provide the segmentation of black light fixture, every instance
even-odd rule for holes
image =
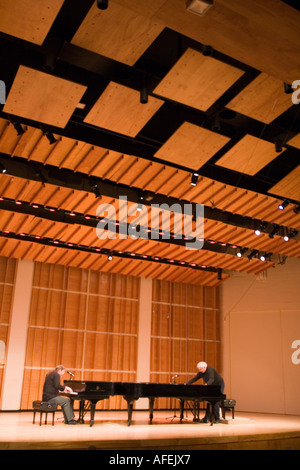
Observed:
[[[237,253],[237,257],[241,258],[248,250],[247,248],[242,248],[244,249],[240,249]]]
[[[275,149],[276,153],[281,153],[283,150],[282,141],[279,140],[275,142]]]
[[[98,9],[103,10],[107,9],[108,7],[108,0],[97,0],[97,5]]]
[[[208,57],[212,57],[214,53],[213,48],[211,46],[203,45],[201,49],[201,51],[203,55],[204,56]]]
[[[13,125],[16,131],[18,136],[19,136],[25,133],[25,131],[21,125],[18,121],[10,121]]]
[[[148,103],[148,91],[146,87],[142,87],[144,88],[141,88],[140,93],[140,103],[144,104]]]
[[[278,205],[278,209],[282,211],[289,205],[289,201],[287,200],[284,201]]]
[[[50,145],[52,145],[57,142],[57,140],[54,136],[52,132],[48,131],[46,131],[45,133],[45,137],[46,136],[48,140]]]
[[[295,214],[298,214],[300,211],[300,203],[297,207],[296,205],[293,210]]]
[[[198,181],[199,175],[198,173],[194,172],[192,175],[192,176],[190,184],[192,186],[196,186]]]
[[[289,84],[285,82],[284,85],[284,90],[286,94],[292,94],[294,90],[292,86],[292,85]]]
[[[259,253],[258,250],[254,250],[249,254],[248,259],[251,260],[256,257],[257,257]]]
[[[277,235],[279,233],[280,227],[276,224],[274,224],[273,228],[270,234],[269,233],[269,238],[273,239],[275,235]]]

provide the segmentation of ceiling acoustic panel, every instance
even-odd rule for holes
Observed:
[[[249,135],[246,135],[219,160],[216,164],[223,167],[242,173],[248,174],[253,176],[273,160],[279,155],[276,151],[274,144]]]
[[[19,68],[6,101],[3,112],[62,128],[66,126],[75,109],[86,90],[85,86],[38,71],[21,65]]]
[[[298,201],[300,200],[300,165],[286,176],[274,186],[270,189],[269,193],[273,194]]]
[[[11,35],[26,41],[41,45],[46,37],[56,17],[64,2],[64,0],[0,0],[0,31],[7,34]]]
[[[291,139],[286,143],[289,145],[297,148],[300,149],[300,133],[296,135]]]
[[[153,92],[159,95],[198,109],[202,111],[206,111],[243,75],[243,71],[210,57],[206,56],[199,52],[188,48],[187,50],[163,79]]]
[[[284,91],[284,86],[281,80],[270,76],[265,73],[261,73],[257,78],[252,81],[249,85],[230,102],[227,107],[237,112],[263,122],[264,123],[269,124],[293,105],[290,94],[286,94]]]
[[[129,65],[133,65],[140,57],[162,31],[164,26],[119,4],[110,1],[108,10],[99,10],[96,5],[96,0],[74,36],[72,40],[72,44]]]
[[[179,128],[158,151],[155,155],[156,157],[190,169],[197,170],[201,168],[209,159],[227,143],[230,139],[222,135],[213,132],[190,123],[184,122]]]
[[[87,115],[84,121],[95,126],[110,130],[122,134],[135,137],[139,132],[147,123],[163,104],[164,102],[150,96],[148,98],[148,103],[144,104],[140,103],[140,92],[113,82],[110,83]]]

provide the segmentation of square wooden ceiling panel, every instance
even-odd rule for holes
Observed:
[[[242,173],[250,175],[254,175],[258,172],[279,155],[276,151],[274,144],[257,138],[250,135],[246,135],[221,158],[216,164],[223,167]]]
[[[162,159],[191,169],[198,170],[218,151],[231,139],[221,135],[187,122],[184,122],[179,128],[158,151],[155,156]]]
[[[221,96],[243,75],[243,71],[219,61],[211,57],[205,56],[201,53],[192,49],[188,49],[155,89],[154,93],[206,112],[214,103]]]
[[[87,115],[84,121],[90,124],[116,132],[130,136],[135,137],[157,111],[162,106],[164,102],[149,95],[147,104],[140,104],[140,92],[113,82],[110,83]]]
[[[86,87],[30,68],[20,65],[4,107],[4,112],[62,128],[66,126],[76,107],[86,90]]]
[[[300,165],[286,176],[279,182],[269,190],[270,193],[287,198],[293,199],[299,201],[300,199]]]
[[[50,29],[58,13],[65,0],[1,0],[0,5],[0,31],[27,41],[40,45],[42,44]]]
[[[300,133],[296,135],[291,139],[287,142],[287,144],[297,148],[300,149]]]
[[[252,82],[227,105],[227,107],[237,112],[268,124],[270,123],[293,105],[291,99],[291,95],[285,94],[283,82],[279,79],[270,76],[265,73],[262,73]]]
[[[97,8],[96,0],[72,40],[73,44],[96,53],[100,54],[128,65],[133,65],[140,57],[162,31],[165,27],[121,5],[110,1],[109,8],[102,11]]]

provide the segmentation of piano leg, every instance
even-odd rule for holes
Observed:
[[[84,422],[84,414],[85,402],[84,400],[80,400],[79,403],[79,417],[78,422],[81,424],[85,423]]]
[[[184,406],[185,400],[180,399],[180,422],[182,422],[184,415]]]
[[[213,425],[215,421],[214,412],[214,408],[212,403],[210,402],[208,402],[210,417],[211,426],[213,426]]]
[[[153,416],[154,404],[155,398],[153,397],[149,397],[149,414],[150,424],[152,424]]]
[[[132,421],[132,416],[133,406],[135,399],[136,398],[126,396],[122,397],[127,401],[128,411],[128,426],[130,426]]]
[[[91,400],[90,404],[91,402],[90,415],[90,426],[91,428],[94,424],[94,420],[96,404],[98,402],[92,402]]]

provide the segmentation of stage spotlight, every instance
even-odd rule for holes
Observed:
[[[290,231],[288,235],[290,239],[296,237],[298,234],[298,230],[294,229]]]
[[[251,260],[255,257],[257,257],[258,253],[259,253],[258,250],[254,250],[249,254],[248,259]]]
[[[289,205],[289,201],[286,200],[284,201],[280,204],[279,203],[278,209],[282,211]]]
[[[190,184],[191,186],[195,186],[197,185],[198,177],[199,179],[199,174],[197,173],[193,173]]]
[[[104,10],[108,8],[108,0],[97,0],[97,6],[100,10]]]
[[[246,248],[242,249],[241,249],[237,252],[237,256],[240,258],[249,250]]]
[[[266,262],[266,258],[264,254],[261,254],[260,256],[260,260],[264,262],[265,260]]]
[[[112,255],[108,255],[108,259],[109,261],[113,260],[113,259]]]
[[[295,208],[293,210],[295,214],[298,214],[300,211],[300,203],[297,207],[296,205]]]
[[[0,165],[0,172],[3,174],[5,174],[7,171],[5,167],[1,162]]]
[[[270,234],[269,233],[269,238],[272,238],[273,239],[275,235],[277,235],[279,233],[279,229],[280,229],[278,225],[276,223],[273,227],[273,228]]]

